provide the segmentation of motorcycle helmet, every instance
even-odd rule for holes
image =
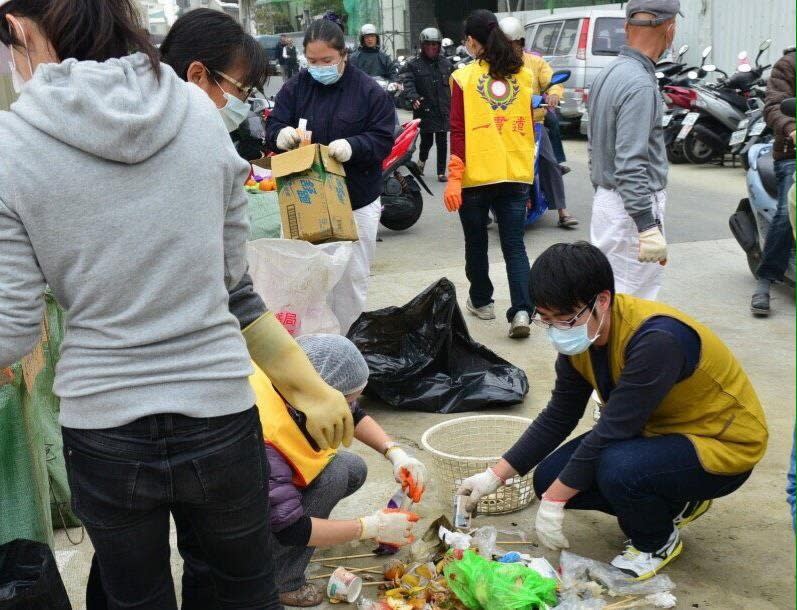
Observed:
[[[376,25],[368,23],[362,26],[360,30],[360,45],[365,45],[364,40],[365,36],[372,35],[376,36],[376,46],[378,47],[380,44],[380,40]]]
[[[519,19],[510,16],[502,18],[499,22],[499,26],[506,36],[512,41],[519,41],[525,38],[525,31]]]
[[[441,35],[440,31],[436,28],[430,27],[431,28],[426,28],[421,31],[419,37],[419,42],[422,46],[425,43],[441,43]]]
[[[443,48],[446,48],[453,47],[454,44],[452,39],[448,38],[443,38],[441,44]]]

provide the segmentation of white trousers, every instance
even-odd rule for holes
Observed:
[[[643,263],[638,261],[639,247],[639,233],[636,225],[625,209],[620,195],[615,191],[599,187],[594,195],[590,231],[592,244],[599,248],[607,257],[613,269],[616,293],[630,294],[645,299],[656,300],[662,284],[664,267],[657,263]],[[662,223],[662,233],[666,203],[666,191],[660,191],[651,195],[653,215]]]
[[[371,264],[375,256],[377,234],[381,213],[381,202],[379,198],[372,203],[354,211],[354,216],[358,232],[358,241],[353,244],[351,259],[343,276],[333,289],[329,303],[340,323],[341,334],[345,335],[351,326],[365,309],[370,277]]]

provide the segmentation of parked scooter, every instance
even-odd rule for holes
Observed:
[[[675,141],[683,141],[684,156],[692,163],[703,164],[728,151],[732,133],[737,130],[739,123],[746,118],[746,112],[751,109],[750,98],[754,86],[760,81],[764,71],[771,66],[760,66],[759,61],[764,52],[769,48],[772,40],[766,40],[760,45],[755,68],[749,68],[749,64],[742,64],[746,70],[741,70],[730,76],[713,65],[705,64],[697,71],[688,73],[690,78],[694,76],[700,77],[707,73],[718,72],[724,76],[716,85],[710,86],[696,85],[694,88],[697,98],[692,104],[695,111],[688,114],[683,120],[681,131]],[[704,50],[704,62],[709,54]]]
[[[747,183],[748,197],[741,200],[735,212],[730,216],[729,223],[733,235],[746,254],[751,273],[756,277],[769,227],[775,215],[778,205],[778,187],[772,154],[773,143],[753,145],[748,152],[749,166],[747,173]],[[792,254],[785,277],[787,285],[795,287],[795,259]],[[784,101],[781,107],[784,113],[794,113],[794,97]]]
[[[392,151],[383,163],[383,188],[381,198],[382,207],[381,224],[387,228],[396,231],[404,230],[414,225],[421,216],[423,209],[423,198],[419,183],[429,195],[434,195],[424,181],[417,165],[412,159],[420,129],[420,119],[415,119],[403,125],[396,138]],[[402,167],[407,169],[408,173],[400,171]]]

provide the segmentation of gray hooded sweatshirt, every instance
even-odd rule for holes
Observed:
[[[229,313],[227,288],[235,286],[246,271],[245,242],[249,231],[243,186],[249,167],[236,153],[214,105],[200,89],[179,79],[169,66],[162,66],[159,83],[146,55],[138,54],[101,63],[69,61],[39,66],[10,112],[0,112],[0,367],[8,366],[32,350],[39,336],[45,284],[66,312],[66,331],[53,389],[61,399],[61,423],[68,428],[100,429],[122,425],[156,413],[177,413],[195,417],[213,417],[241,412],[255,404],[247,378],[251,371],[246,347],[236,319]]]

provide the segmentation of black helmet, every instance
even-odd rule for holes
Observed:
[[[419,37],[419,42],[421,45],[425,43],[441,43],[442,37],[440,32],[437,28],[429,27],[431,28],[426,28],[421,31]]]

